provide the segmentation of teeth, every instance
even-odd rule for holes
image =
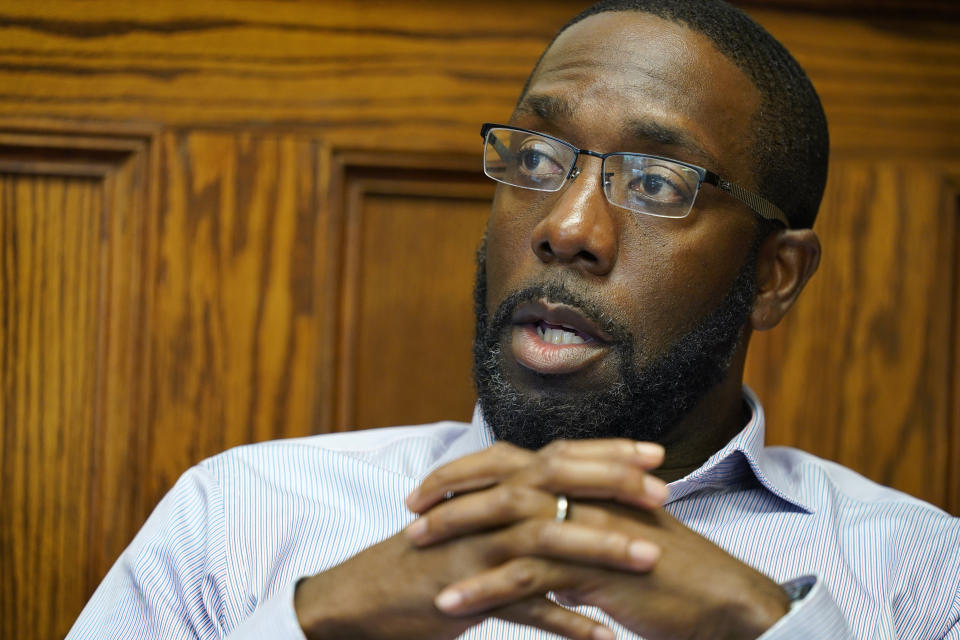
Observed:
[[[578,344],[582,344],[586,342],[583,338],[574,332],[565,330],[560,328],[545,327],[542,325],[537,325],[538,336],[545,342],[557,345]]]

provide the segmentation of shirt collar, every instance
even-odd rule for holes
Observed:
[[[800,498],[786,471],[764,447],[765,429],[765,418],[763,409],[758,399],[751,389],[744,384],[742,394],[752,414],[742,430],[723,447],[715,453],[700,467],[683,478],[670,484],[668,503],[702,489],[727,487],[748,475],[752,475],[760,485],[786,502],[805,512],[813,513],[811,506]],[[471,444],[479,449],[489,446],[496,440],[483,417],[478,402],[473,412]]]
[[[765,433],[765,415],[759,400],[750,388],[743,385],[743,398],[752,413],[742,430],[737,434],[722,448],[715,453],[700,467],[681,479],[670,484],[668,503],[705,488],[715,488],[726,487],[748,475],[753,476],[761,486],[788,503],[805,512],[812,513],[812,507],[799,497],[798,493],[785,469],[764,447]]]

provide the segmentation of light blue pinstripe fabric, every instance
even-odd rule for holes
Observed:
[[[434,467],[489,445],[492,440],[478,413],[471,424],[452,422],[286,440],[237,448],[203,462],[181,477],[107,576],[67,637],[71,640],[94,638],[243,638],[302,639],[291,602],[295,579],[331,567],[403,528],[411,519],[401,500]],[[874,484],[843,467],[790,448],[763,448],[763,413],[750,390],[744,392],[755,413],[745,429],[694,473],[672,485],[668,510],[687,525],[779,582],[811,575],[817,582],[807,597],[764,636],[764,640],[827,638],[960,639],[960,521],[925,503]],[[550,638],[549,634],[490,619],[467,632],[463,638]],[[620,637],[635,637],[619,628]]]

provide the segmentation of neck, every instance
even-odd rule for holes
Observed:
[[[749,417],[749,410],[742,398],[743,359],[738,353],[734,358],[727,375],[724,380],[706,394],[700,402],[659,440],[666,450],[664,463],[652,473],[667,483],[684,477],[701,466],[712,455],[727,444],[732,437],[742,430]]]

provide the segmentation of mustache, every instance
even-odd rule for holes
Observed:
[[[538,300],[544,300],[551,303],[562,304],[575,308],[613,338],[613,343],[632,344],[633,336],[625,324],[614,319],[597,301],[588,298],[572,290],[560,281],[529,286],[512,293],[501,302],[490,322],[490,331],[497,336],[512,325],[511,317],[521,304]]]

